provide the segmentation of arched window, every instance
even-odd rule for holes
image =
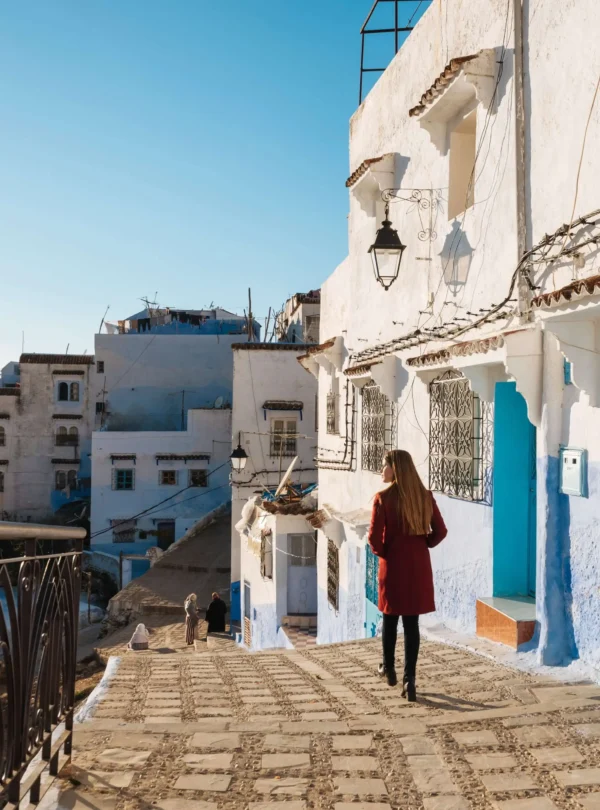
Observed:
[[[61,382],[58,386],[58,401],[69,401],[69,385],[65,382]]]
[[[70,428],[69,429],[69,435],[71,436],[78,437],[78,428],[74,426]]]
[[[57,428],[55,439],[55,444],[58,446],[63,446],[66,444],[67,434],[67,429],[64,425]]]
[[[0,471],[0,493],[3,493],[4,491],[4,472],[2,471]]]
[[[80,395],[80,388],[78,382],[73,382],[70,386],[70,401],[79,401]]]
[[[55,489],[60,491],[64,490],[66,486],[67,480],[66,472],[62,470],[57,470],[55,476]]]
[[[5,446],[6,442],[6,432],[4,426],[0,426],[0,446]]]
[[[67,486],[71,489],[77,489],[77,472],[74,470],[69,470],[67,474]]]

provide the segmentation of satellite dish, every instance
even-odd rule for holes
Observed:
[[[222,407],[224,400],[222,396],[220,396],[215,400],[214,407],[217,408],[217,409]]]
[[[275,494],[275,498],[279,496],[287,484],[289,480],[294,467],[298,459],[297,455],[292,461],[282,479]]]

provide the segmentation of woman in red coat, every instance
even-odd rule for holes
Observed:
[[[396,686],[395,655],[398,621],[402,617],[405,645],[405,664],[402,693],[410,701],[416,701],[415,675],[420,642],[419,615],[435,611],[433,578],[429,549],[440,543],[448,533],[432,493],[425,488],[417,472],[410,454],[402,450],[395,450],[386,454],[381,479],[390,486],[375,496],[368,539],[371,549],[379,558],[379,608],[383,614],[383,663],[379,668],[380,675],[385,675],[390,686]]]

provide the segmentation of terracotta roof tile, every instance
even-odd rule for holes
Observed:
[[[367,372],[375,365],[379,365],[381,361],[375,361],[371,362],[366,362],[358,364],[352,367],[347,368],[344,373],[348,377],[358,376]]]
[[[288,343],[266,343],[248,342],[246,343],[242,343],[232,344],[231,348],[235,350],[260,351],[258,350],[273,351],[302,351],[306,352],[314,344]]]
[[[352,186],[366,173],[370,166],[379,162],[390,155],[388,153],[378,157],[367,159],[361,163],[359,167],[350,175],[346,181],[346,187],[350,188]]]
[[[460,73],[464,64],[476,58],[480,54],[475,54],[466,56],[454,58],[446,66],[442,72],[435,80],[431,86],[421,97],[420,102],[409,110],[409,116],[417,116],[423,113],[427,107],[443,93],[447,85],[451,83]]]
[[[43,364],[66,365],[90,365],[94,363],[94,355],[62,355],[48,354],[26,353],[20,356],[20,364]]]
[[[536,308],[546,307],[576,300],[582,297],[600,294],[600,274],[583,279],[574,281],[560,289],[539,295],[532,300],[532,306]]]

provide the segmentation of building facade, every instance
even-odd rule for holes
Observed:
[[[22,354],[19,363],[12,363],[3,370],[0,392],[0,486],[1,508],[5,519],[14,521],[59,522],[89,519],[91,431],[89,406],[94,362],[93,356],[30,354]]]
[[[269,343],[238,343],[233,345],[233,402],[232,425],[233,447],[240,446],[247,455],[247,463],[241,472],[232,471],[232,620],[241,624],[244,611],[251,611],[253,646],[278,646],[279,630],[283,616],[300,612],[316,614],[316,566],[305,568],[307,590],[303,590],[305,610],[300,611],[291,594],[288,606],[283,568],[279,573],[279,586],[276,599],[274,580],[264,581],[252,544],[248,545],[246,534],[241,537],[238,525],[249,499],[271,500],[291,463],[296,459],[289,481],[298,493],[303,493],[316,482],[315,456],[317,445],[316,397],[318,384],[295,360],[310,347],[297,323],[306,325],[308,318],[318,318],[317,293],[311,293],[309,305],[300,302],[306,296],[298,295],[285,305],[288,312],[287,331],[280,334],[286,341]],[[284,559],[288,544],[305,540],[288,540],[287,533],[278,526],[275,535],[280,546],[280,560]],[[315,330],[313,319],[308,325]]]
[[[432,554],[436,584],[437,621],[517,646],[535,646],[541,663],[560,664],[578,657],[600,668],[599,619],[600,500],[596,361],[600,291],[598,272],[597,153],[589,147],[600,135],[600,118],[594,106],[595,69],[567,56],[581,31],[580,54],[593,47],[594,8],[584,0],[574,12],[551,0],[523,4],[523,20],[496,0],[483,0],[476,8],[462,0],[432,4],[357,112],[350,123],[349,255],[322,286],[321,343],[301,357],[301,364],[319,380],[319,504],[324,516],[318,544],[319,642],[333,642],[372,634],[377,629],[377,564],[365,542],[372,495],[382,487],[379,474],[385,451],[399,446],[410,451],[425,483],[434,491],[450,535]],[[398,275],[372,263],[376,233],[386,218],[405,244]],[[524,38],[522,69],[514,55],[521,33]],[[555,92],[556,75],[571,89],[566,96]]]
[[[231,436],[231,408],[193,409],[187,415],[185,431],[96,431],[92,437],[92,498],[91,547],[95,549],[112,545],[117,552],[119,544],[130,544],[138,541],[147,542],[164,550],[180,538],[204,516],[229,500],[229,463]]]

